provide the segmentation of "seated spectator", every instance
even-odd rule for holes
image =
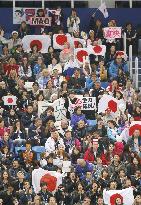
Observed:
[[[39,77],[38,82],[40,89],[45,89],[46,87],[47,82],[50,80],[50,74],[48,70],[47,69],[43,69],[42,72],[41,77]]]
[[[16,60],[15,59],[11,57],[8,61],[8,63],[4,65],[4,73],[8,75],[10,74],[10,72],[14,70],[14,72],[15,70],[18,76],[19,65],[16,64]]]
[[[81,107],[77,106],[79,107],[77,107],[74,109],[74,113],[71,117],[71,126],[75,129],[77,125],[77,123],[81,120],[85,122],[86,125],[87,123],[87,119],[86,121],[85,115],[83,115],[81,111]]]
[[[43,59],[40,55],[37,60],[37,64],[34,65],[33,72],[35,78],[38,79],[39,79],[39,78],[41,75],[42,70],[45,69],[46,69],[46,67],[43,61]]]
[[[25,56],[22,60],[22,63],[19,68],[18,73],[18,74],[20,77],[21,78],[27,81],[31,81],[32,79],[32,72],[30,64],[29,65],[28,60]]]
[[[32,146],[43,145],[44,145],[44,144],[46,140],[44,133],[44,127],[42,125],[42,120],[39,118],[35,118],[34,122],[32,122],[34,123],[30,125],[28,131],[28,135],[27,139],[31,141],[32,142]]]
[[[56,130],[52,130],[51,133],[51,135],[47,140],[45,144],[45,148],[47,153],[49,154],[55,151],[55,149],[60,145],[58,144],[64,145],[63,140],[59,135],[57,131]]]
[[[7,148],[11,151],[9,152],[13,152],[14,147],[13,146],[13,142],[11,138],[10,140],[10,134],[8,132],[4,132],[3,138],[0,140],[0,148],[1,148],[6,145],[7,146],[9,147]]]
[[[72,76],[68,82],[68,86],[69,88],[79,90],[79,93],[85,86],[85,78],[83,77],[81,77],[80,70],[78,69],[76,69],[74,73],[73,78]]]
[[[33,121],[35,116],[33,112],[33,106],[32,105],[28,105],[27,107],[27,111],[22,115],[21,120],[22,123],[25,128],[29,128],[30,125]]]
[[[89,163],[83,159],[78,159],[77,162],[76,169],[76,173],[80,178],[81,179],[85,178],[87,172],[92,172],[93,168],[93,165]]]
[[[46,87],[43,91],[43,95],[44,93],[45,100],[49,101],[52,94],[56,93],[58,96],[58,89],[54,87],[53,81],[51,79],[49,80],[48,81],[46,85]]]
[[[53,57],[51,61],[51,64],[49,64],[47,70],[48,68],[49,73],[52,74],[53,72],[53,70],[57,70],[60,75],[62,72],[62,66],[58,63],[58,59],[54,57]]]
[[[127,143],[128,143],[131,148],[132,151],[139,153],[139,148],[141,145],[140,131],[139,130],[135,130],[133,134],[132,138],[129,139]]]
[[[112,61],[109,67],[108,71],[110,79],[110,80],[114,80],[113,79],[118,77],[118,71],[119,67],[122,68],[123,71],[126,75],[128,72],[128,68],[127,63],[123,61],[122,56],[117,53],[114,61]]]

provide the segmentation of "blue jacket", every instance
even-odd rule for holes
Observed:
[[[86,88],[89,90],[93,88],[94,84],[94,83],[90,77],[86,78]]]
[[[112,61],[109,68],[109,74],[110,78],[116,78],[118,75],[118,68],[121,67],[123,68],[123,72],[126,72],[124,73],[128,72],[128,65],[126,63],[122,63],[119,65],[115,63],[117,62],[113,61]]]
[[[79,179],[84,179],[86,174],[86,172],[92,172],[93,170],[93,165],[89,163],[86,161],[86,166],[84,167],[79,166],[81,165],[76,165],[76,169],[75,170],[76,174],[81,178]]]
[[[33,71],[34,75],[38,75],[41,71],[41,66],[39,64],[35,64],[34,69],[33,67]]]
[[[82,115],[73,114],[71,117],[71,126],[74,128],[76,128],[77,124],[80,120],[85,121],[83,122],[87,123],[87,119],[86,119],[85,115],[81,114]]]

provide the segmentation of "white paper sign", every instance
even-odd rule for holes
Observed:
[[[105,27],[104,30],[104,38],[108,39],[112,39],[121,38],[121,29],[123,28],[119,27]]]

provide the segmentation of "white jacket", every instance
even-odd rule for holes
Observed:
[[[47,151],[50,155],[50,153],[55,151],[55,147],[56,143],[54,139],[51,137],[49,137],[46,142],[45,145],[46,153]],[[63,145],[64,147],[64,143],[62,138],[58,138],[60,139],[56,142],[59,144]]]

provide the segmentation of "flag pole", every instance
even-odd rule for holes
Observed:
[[[45,5],[44,2],[45,4],[44,0],[42,0],[42,9],[46,8],[45,7]]]
[[[71,8],[74,8],[74,0],[71,0]]]

